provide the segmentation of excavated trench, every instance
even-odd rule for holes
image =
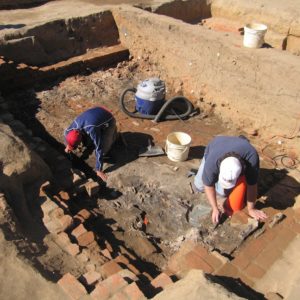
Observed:
[[[132,56],[129,50],[119,44],[119,30],[110,12],[106,11],[85,17],[56,21],[35,27],[27,31],[25,35],[15,40],[16,36],[11,34],[0,48],[0,52],[4,57],[3,65],[8,71],[2,81],[5,85],[5,107],[16,119],[22,121],[13,128],[16,135],[21,131],[22,123],[31,131],[34,137],[42,139],[47,147],[37,149],[32,142],[32,137],[21,136],[21,139],[39,153],[47,163],[54,175],[53,184],[57,189],[67,190],[71,197],[69,209],[74,216],[81,209],[86,209],[92,213],[95,218],[89,223],[89,229],[97,235],[100,245],[102,236],[111,243],[112,247],[118,248],[124,246],[156,271],[165,267],[168,259],[180,246],[183,241],[193,240],[230,258],[243,241],[247,232],[252,225],[231,226],[229,218],[216,228],[211,224],[209,207],[204,196],[192,192],[190,186],[192,181],[191,170],[197,170],[205,146],[213,136],[220,134],[236,135],[245,133],[241,130],[234,128],[228,123],[222,123],[214,113],[214,104],[208,105],[201,98],[192,100],[196,109],[196,115],[186,120],[165,121],[155,124],[148,120],[130,118],[122,113],[119,108],[119,98],[124,88],[135,87],[140,80],[155,76],[167,81],[167,99],[183,92],[181,81],[173,81],[145,49],[143,56]],[[117,120],[120,136],[109,158],[105,162],[104,168],[109,176],[107,184],[100,183],[101,187],[99,193],[92,197],[76,192],[73,185],[64,186],[63,182],[66,177],[60,175],[57,157],[61,157],[61,164],[66,163],[69,169],[79,169],[85,176],[95,178],[92,169],[95,163],[93,155],[83,162],[78,160],[76,156],[66,157],[64,153],[63,131],[78,114],[88,108],[102,104],[112,110]],[[176,130],[186,132],[191,135],[193,141],[188,161],[180,163],[175,163],[168,160],[166,156],[143,158],[138,157],[139,150],[147,145],[150,138],[163,148],[168,134]],[[82,265],[66,264],[62,255],[57,261],[58,253],[53,256],[48,253],[39,260],[45,269],[52,272],[63,273],[71,269],[81,273]],[[273,172],[268,170],[272,166],[266,160],[262,164],[264,171],[259,183],[260,195],[264,193],[285,175],[284,171]],[[209,7],[201,6],[199,11],[193,11],[195,15],[189,15],[185,21],[200,20],[210,16]],[[163,7],[157,13],[178,17],[175,9]],[[30,200],[35,220],[40,218],[39,206],[34,200]]]

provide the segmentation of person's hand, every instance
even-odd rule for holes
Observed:
[[[214,208],[216,209],[213,209],[211,219],[212,217],[212,222],[215,224],[219,223],[221,213],[220,212],[218,208]]]
[[[104,172],[100,171],[96,171],[97,176],[100,177],[105,183],[107,180],[107,176]]]
[[[262,221],[266,219],[267,217],[267,216],[263,211],[255,209],[248,209],[248,212],[251,217],[259,221],[262,220]]]
[[[64,151],[66,152],[64,153],[68,153],[72,152],[72,150],[68,145],[66,146]]]

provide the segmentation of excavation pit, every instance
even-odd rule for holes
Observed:
[[[259,199],[258,204],[272,214],[275,209],[288,210],[295,202],[296,185],[292,177],[286,176],[297,167],[298,147],[293,142],[297,135],[298,105],[296,99],[300,89],[293,78],[299,78],[300,66],[296,56],[266,48],[253,52],[242,47],[241,20],[227,20],[225,11],[217,10],[218,0],[210,6],[207,1],[172,1],[165,6],[99,7],[86,3],[85,7],[75,7],[69,12],[67,1],[60,1],[61,8],[55,3],[48,3],[49,10],[58,9],[56,16],[50,15],[46,21],[36,8],[36,19],[24,13],[21,20],[19,15],[15,15],[16,26],[8,19],[1,31],[0,60],[1,86],[3,94],[1,120],[33,153],[37,153],[44,163],[45,174],[52,173],[50,188],[39,190],[40,184],[35,176],[40,167],[28,173],[35,183],[29,188],[24,183],[24,194],[35,225],[30,225],[20,217],[21,207],[15,211],[20,223],[32,229],[24,232],[36,242],[22,241],[14,229],[7,237],[15,241],[19,250],[29,258],[45,277],[55,282],[69,272],[78,279],[89,294],[95,292],[95,283],[90,284],[83,275],[89,272],[100,272],[102,281],[110,276],[111,268],[119,271],[120,266],[131,270],[148,283],[161,271],[169,272],[177,258],[177,251],[196,252],[185,246],[195,242],[211,260],[204,270],[209,273],[219,270],[223,264],[234,262],[246,242],[255,240],[265,229],[251,220],[244,211],[224,220],[217,226],[212,225],[209,206],[205,194],[196,194],[191,187],[192,180],[191,170],[197,170],[208,142],[216,135],[246,135],[258,150],[261,157],[261,176],[259,180],[259,196],[265,195],[283,178],[288,179],[282,189],[275,197],[265,196]],[[95,160],[93,154],[83,162],[74,156],[65,156],[63,131],[77,115],[87,109],[98,105],[108,107],[117,119],[120,136],[109,158],[105,159],[104,170],[109,176],[107,184],[99,183],[93,171]],[[154,76],[165,80],[167,87],[167,100],[179,94],[189,99],[195,107],[195,114],[186,120],[162,121],[156,124],[148,120],[130,118],[119,109],[119,97],[126,88],[135,88],[140,81]],[[164,148],[168,134],[175,131],[184,131],[193,138],[188,161],[177,163],[168,160],[166,155],[155,157],[138,157],[139,150],[147,146],[149,140]],[[284,50],[281,43],[284,38],[294,40],[282,33],[271,46]],[[99,191],[88,195],[82,186],[89,183]],[[55,216],[59,221],[60,231],[56,231]],[[55,213],[46,211],[52,206],[56,208]],[[148,298],[158,292],[153,290],[147,294]],[[31,236],[33,227],[37,236]],[[211,256],[216,254],[218,264]],[[290,52],[297,54],[297,47]]]

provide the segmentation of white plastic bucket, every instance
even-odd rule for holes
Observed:
[[[244,37],[243,44],[245,47],[252,48],[259,48],[263,45],[264,41],[264,37],[267,30],[267,26],[263,24],[257,23],[251,23],[244,26]]]
[[[165,151],[167,153],[167,157],[172,161],[178,162],[181,161],[185,161],[188,157],[191,141],[191,137],[187,134],[183,132],[173,132],[167,136]]]

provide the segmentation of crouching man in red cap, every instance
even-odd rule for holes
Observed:
[[[79,144],[83,141],[85,136],[91,139],[93,143],[95,148],[96,162],[96,170],[97,176],[101,178],[103,181],[107,181],[107,176],[102,170],[103,159],[103,155],[107,153],[116,139],[117,135],[116,121],[111,112],[106,109],[102,107],[96,107],[88,110],[79,115],[64,132],[66,143],[65,153],[69,153],[77,148]]]

